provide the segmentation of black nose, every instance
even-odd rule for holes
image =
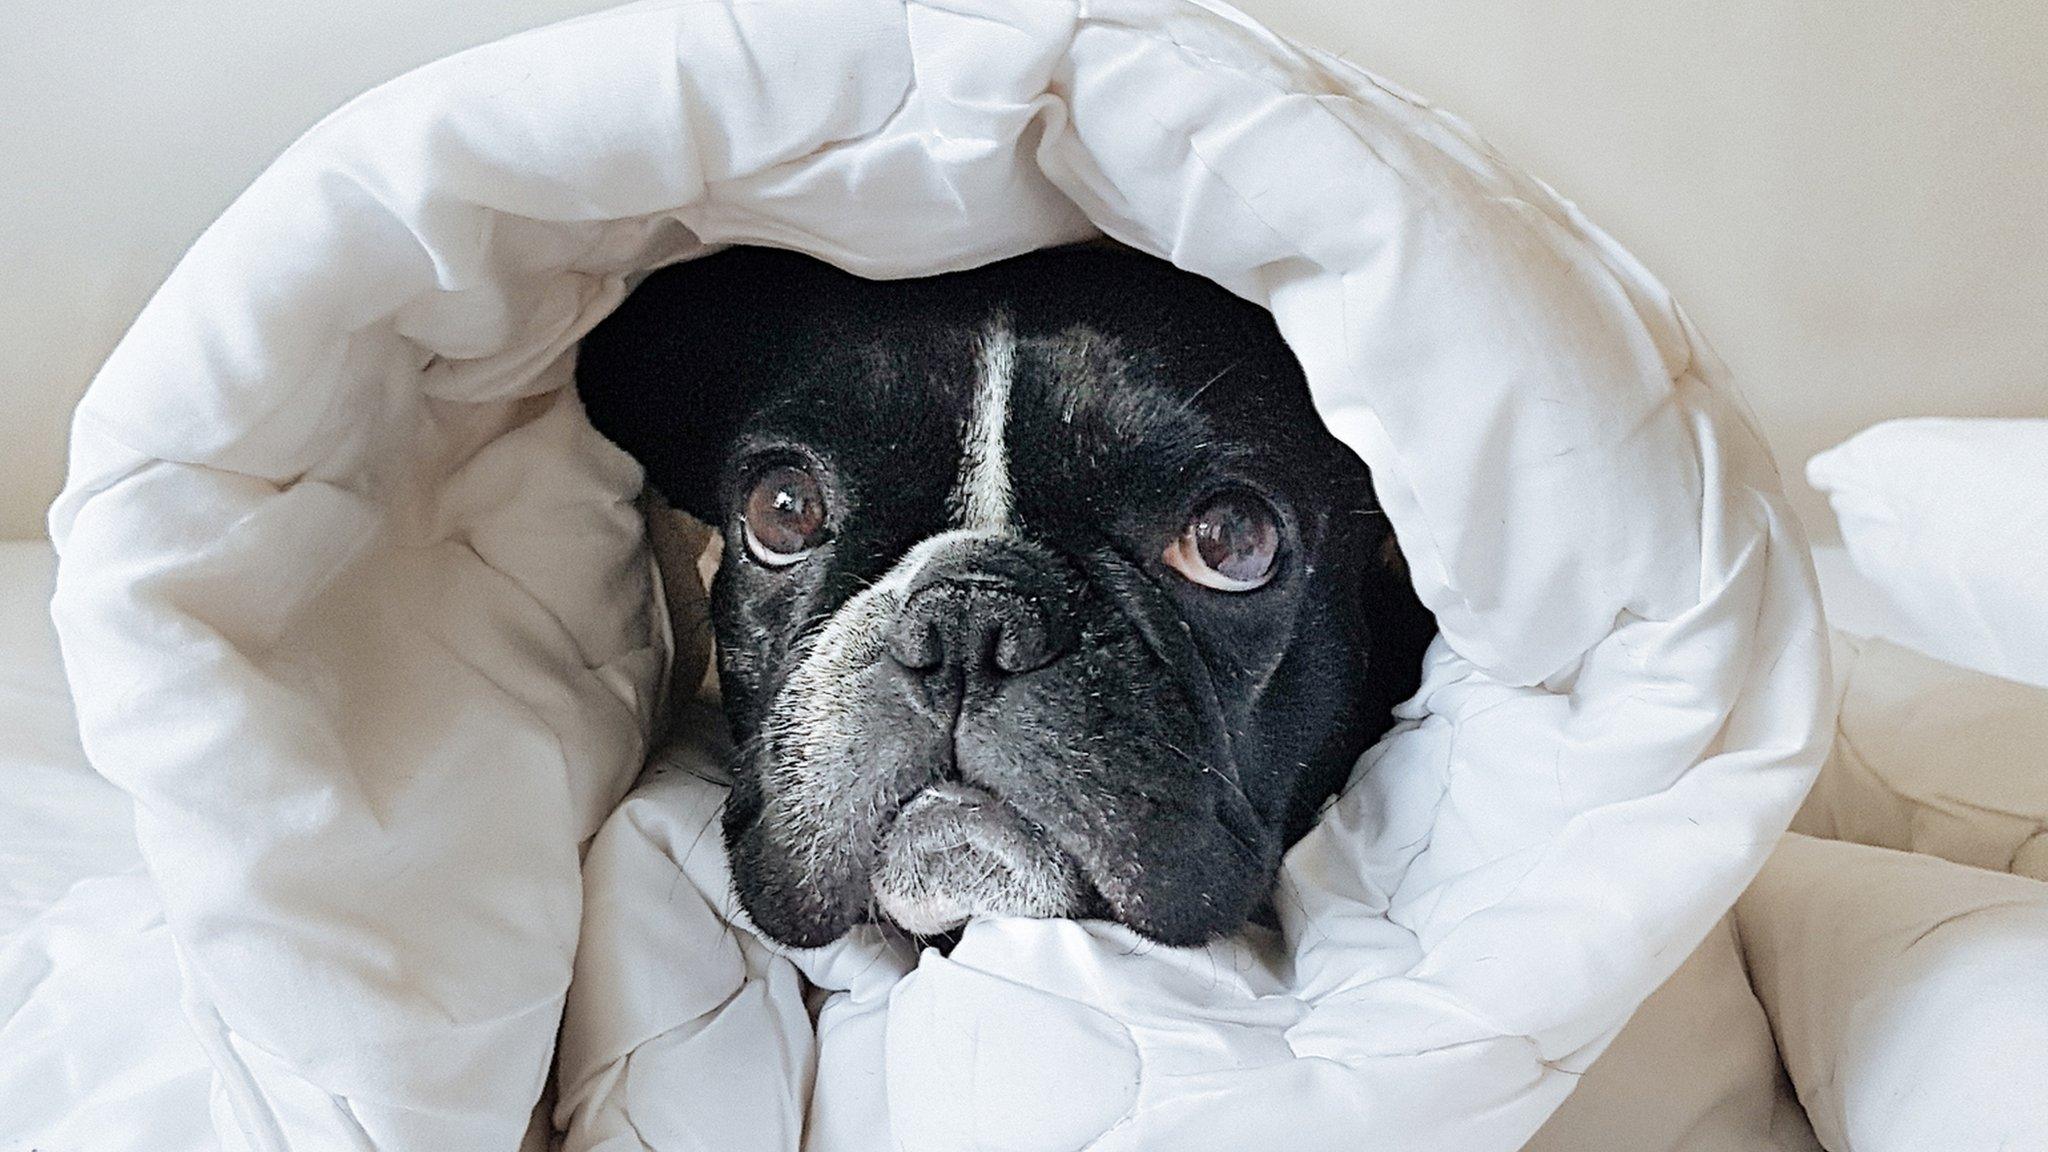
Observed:
[[[1061,653],[1054,643],[1043,606],[1009,589],[962,579],[955,579],[930,585],[909,597],[889,636],[888,654],[907,669],[929,673],[951,668],[968,677],[1018,674],[1044,667]]]
[[[911,676],[934,709],[956,715],[963,699],[972,699],[1009,677],[1046,667],[1072,648],[1074,637],[1068,584],[1061,564],[1038,548],[1012,541],[972,541],[930,562],[910,585],[888,635],[887,652]]]

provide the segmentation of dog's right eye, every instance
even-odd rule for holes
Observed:
[[[805,468],[778,464],[758,474],[747,496],[742,517],[744,540],[752,557],[771,567],[786,567],[803,559],[824,541],[826,513],[823,491],[814,476]]]

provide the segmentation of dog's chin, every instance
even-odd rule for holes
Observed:
[[[994,796],[971,786],[941,783],[919,793],[906,804],[884,836],[880,858],[869,883],[879,912],[913,936],[934,936],[954,930],[973,918],[999,916],[1046,918],[1079,914],[1087,889],[1076,862]]]

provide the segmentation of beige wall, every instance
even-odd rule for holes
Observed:
[[[598,0],[0,0],[0,538],[42,535],[44,510],[61,486],[69,413],[92,374],[185,248],[286,145],[323,115],[367,87],[456,49],[617,1]]]
[[[2035,0],[1873,0],[1851,6],[1732,0],[1714,4],[1588,0],[1245,0],[1254,16],[1387,75],[1470,120],[1502,150],[1574,198],[1666,280],[1732,364],[1790,473],[1813,452],[1882,417],[1918,413],[2048,415],[2048,5]],[[355,4],[10,0],[0,18],[0,536],[36,534],[61,477],[65,417],[91,372],[190,238],[297,132],[360,88],[452,49],[549,18],[604,6],[603,0],[356,0]],[[1824,513],[1792,478],[1818,530],[1829,531]]]
[[[1468,119],[1501,151],[1572,198],[1666,282],[1722,354],[1759,415],[1810,526],[1832,535],[1832,517],[1798,475],[1811,454],[1884,417],[1926,414],[2048,416],[2048,4],[2037,0],[1866,0],[1856,5],[1747,0],[1679,4],[1670,0],[1246,0],[1245,8],[1282,32],[1347,56]]]

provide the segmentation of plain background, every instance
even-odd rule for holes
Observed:
[[[1282,32],[1341,54],[1464,117],[1503,152],[1574,199],[1668,284],[1723,355],[1764,423],[1799,508],[1818,538],[1833,536],[1832,518],[1797,475],[1809,455],[1876,421],[1899,415],[2048,415],[2048,4],[2037,0],[1868,0],[1855,4],[1590,0],[1243,0],[1243,8]],[[291,138],[356,92],[436,56],[525,27],[608,6],[608,0],[366,0],[314,3],[243,0],[8,0],[0,20],[0,537],[40,536],[44,509],[61,484],[67,416],[95,369],[184,248]]]

